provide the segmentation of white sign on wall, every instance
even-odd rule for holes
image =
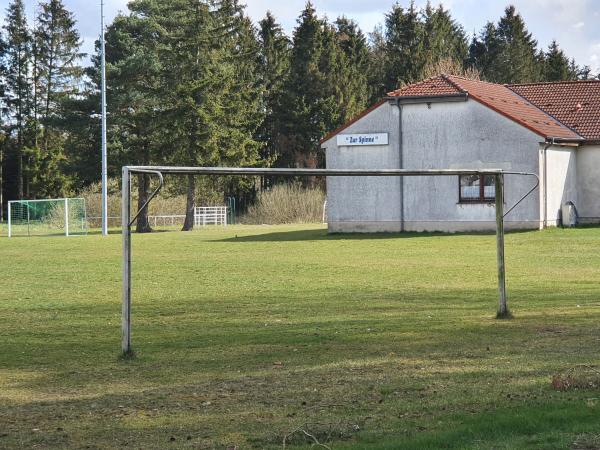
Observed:
[[[389,140],[388,133],[374,133],[370,134],[337,134],[337,146],[359,146],[382,145],[388,145]]]

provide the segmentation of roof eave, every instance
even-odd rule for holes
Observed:
[[[569,144],[578,144],[576,145],[584,144],[588,144],[593,141],[588,140],[582,137],[580,138],[573,138],[555,137],[551,137],[549,136],[545,138],[546,143]]]
[[[454,102],[467,101],[468,97],[468,93],[462,92],[463,93],[448,94],[430,95],[408,96],[391,96],[389,95],[383,99],[394,103],[405,104],[434,103],[449,102]]]
[[[358,115],[353,118],[336,129],[329,133],[318,142],[322,145],[364,117],[381,106],[386,102],[385,98],[374,104],[370,107],[366,109]]]
[[[395,104],[420,104],[467,101],[468,97],[468,93],[463,93],[436,95],[406,96],[389,96],[384,97],[378,102],[354,118],[347,122],[328,134],[320,140],[320,144],[322,145],[331,139],[386,102],[391,102]]]

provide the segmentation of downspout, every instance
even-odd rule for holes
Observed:
[[[399,113],[398,132],[398,145],[399,169],[404,169],[403,158],[403,108],[400,102],[400,98],[396,98],[396,105],[398,108]],[[404,220],[404,177],[400,177],[399,191],[400,203],[400,230],[401,232],[405,231]]]
[[[543,162],[542,166],[543,194],[543,229],[547,229],[547,205],[548,201],[547,190],[547,149],[553,145],[554,145],[554,138],[552,138],[550,142],[547,141],[542,151],[542,162]]]

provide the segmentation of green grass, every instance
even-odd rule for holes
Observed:
[[[320,226],[234,227],[187,233],[172,232],[133,236],[133,359],[120,359],[120,235],[65,238],[0,238],[1,281],[0,298],[0,448],[228,448],[275,448],[311,445],[303,430],[331,448],[404,449],[509,449],[600,448],[600,390],[586,389],[557,392],[551,388],[552,376],[580,364],[598,365],[600,344],[600,229],[595,228],[507,234],[507,283],[512,320],[496,320],[497,297],[494,235],[328,235]]]

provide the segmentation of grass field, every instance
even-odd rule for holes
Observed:
[[[600,390],[596,387],[557,391],[551,388],[552,377],[577,366],[574,372],[586,370],[581,364],[596,366],[600,360],[600,229],[553,230],[506,235],[508,301],[515,319],[494,320],[497,303],[494,235],[422,235],[328,236],[320,226],[235,227],[187,233],[172,232],[133,236],[133,337],[136,359],[120,360],[120,235],[102,236],[0,239],[1,280],[0,301],[0,448],[273,448],[309,446],[315,439],[331,448],[400,449],[509,449],[600,448]]]

